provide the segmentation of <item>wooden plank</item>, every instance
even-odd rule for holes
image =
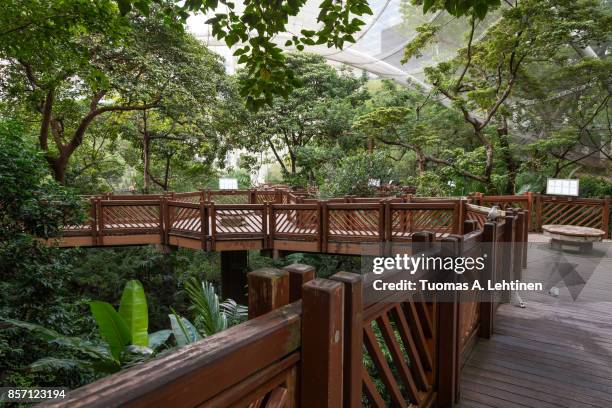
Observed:
[[[103,243],[104,246],[109,246],[134,245],[161,244],[161,238],[159,234],[139,234],[137,235],[105,235]]]

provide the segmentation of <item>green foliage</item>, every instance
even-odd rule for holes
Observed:
[[[431,12],[435,12],[440,10],[444,10],[453,16],[458,17],[473,15],[482,20],[490,10],[500,5],[500,0],[413,0],[413,4],[419,5],[423,5],[423,13]]]
[[[147,312],[146,297],[139,281],[131,281],[126,284],[118,313],[110,303],[99,301],[90,302],[91,313],[98,327],[98,331],[102,341],[91,341],[84,337],[72,337],[63,335],[54,330],[46,328],[40,325],[12,319],[2,319],[5,323],[27,330],[43,340],[67,349],[82,357],[65,358],[46,357],[38,360],[30,365],[31,370],[39,371],[75,369],[90,370],[100,373],[110,373],[118,371],[123,367],[137,363],[153,356],[155,351],[152,346],[159,348],[165,343],[171,334],[169,330],[160,331],[150,335],[151,343],[149,343],[148,326],[141,327],[147,320],[147,316],[142,314]],[[145,335],[143,340],[140,331],[144,328]],[[127,323],[124,316],[129,317]]]
[[[286,63],[294,72],[301,84],[300,88],[296,89],[284,100],[275,100],[271,106],[263,108],[258,112],[247,117],[235,143],[253,152],[268,152],[272,150],[271,155],[282,170],[285,181],[293,185],[303,185],[315,181],[317,168],[326,160],[326,156],[315,158],[312,147],[322,147],[317,153],[344,143],[350,138],[350,122],[357,109],[368,95],[362,87],[364,78],[356,78],[348,72],[340,72],[326,63],[323,57],[313,54],[297,53],[287,55]],[[243,77],[248,74],[243,71],[238,76]]]
[[[586,175],[580,177],[579,180],[580,196],[590,198],[603,198],[607,196],[612,198],[612,184],[611,182],[599,177]]]
[[[49,175],[41,154],[30,146],[22,137],[23,127],[16,122],[8,121],[0,121],[0,243],[12,238],[20,234],[24,234],[42,238],[52,237],[57,235],[59,228],[64,225],[76,224],[82,220],[82,207],[80,202],[70,191],[58,185]]]
[[[121,354],[123,350],[131,342],[131,333],[125,321],[109,303],[100,301],[91,301],[90,306],[92,315],[97,324],[100,335],[106,342],[114,359],[119,360]]]
[[[148,311],[147,302],[143,286],[138,280],[129,280],[126,285],[123,292],[119,308],[119,314],[125,322],[131,334],[131,344],[139,346],[148,346]]]
[[[232,299],[228,299],[220,303],[218,296],[215,292],[214,286],[209,282],[192,279],[185,284],[185,288],[189,297],[191,303],[190,310],[195,317],[193,324],[185,318],[180,316],[173,310],[169,317],[176,342],[179,347],[196,341],[222,331],[245,320],[247,316],[247,311],[246,307],[239,305]]]
[[[383,152],[376,152],[372,154],[366,153],[362,153],[342,158],[339,162],[327,165],[325,171],[325,182],[321,188],[320,193],[322,197],[336,197],[348,194],[362,197],[375,196],[376,190],[376,186],[370,184],[370,180],[379,180],[381,185],[386,184],[393,179],[397,180],[392,173],[392,169],[388,159]]]
[[[404,55],[401,61],[402,65],[406,63],[413,57],[422,57],[422,49],[431,43],[440,29],[440,26],[430,23],[426,23],[415,28],[417,34],[404,49]]]

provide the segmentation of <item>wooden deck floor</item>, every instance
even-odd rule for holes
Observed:
[[[527,307],[523,309],[506,304],[498,309],[495,334],[490,340],[480,340],[465,366],[461,380],[461,408],[494,407],[498,408],[551,407],[610,408],[612,404],[612,245],[601,244],[593,255],[583,254],[564,255],[560,262],[572,264],[576,273],[559,281],[549,265],[559,262],[559,256],[545,245],[530,250],[528,267],[523,280],[545,282],[545,293],[522,293]],[[560,288],[558,298],[547,293],[550,285]]]

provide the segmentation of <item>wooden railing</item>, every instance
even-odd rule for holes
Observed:
[[[418,290],[394,293],[373,291],[373,282],[379,275],[340,272],[327,279],[315,279],[314,268],[304,265],[290,265],[283,270],[263,269],[248,273],[249,321],[149,362],[134,367],[71,392],[67,400],[45,404],[54,407],[134,407],[171,406],[175,408],[240,406],[249,407],[360,407],[364,403],[374,407],[452,407],[460,398],[460,378],[463,365],[479,337],[490,338],[494,327],[496,306],[508,298],[506,293],[464,292],[426,293]],[[525,253],[528,212],[509,210],[501,218],[481,225],[475,220],[466,220],[462,226],[463,235],[449,235],[437,241],[435,232],[415,232],[412,237],[412,253],[416,255],[463,257],[485,256],[485,267],[474,276],[461,276],[452,271],[436,271],[451,282],[470,277],[497,282],[502,279],[520,279],[521,263]],[[197,234],[197,228],[179,223],[193,217],[179,213],[174,217],[175,227]],[[300,219],[297,209],[284,210],[277,219]],[[338,214],[343,223],[352,222],[351,214]],[[299,210],[316,211],[312,204],[302,204]],[[310,218],[301,215],[301,223],[307,226]],[[339,206],[336,210],[351,211],[353,207]],[[183,208],[199,210],[195,203]],[[432,271],[419,270],[417,277]],[[380,233],[373,221],[370,228]],[[234,211],[235,205],[227,205],[226,209]],[[167,201],[171,208],[177,202]],[[391,279],[402,279],[399,273]]]
[[[59,246],[81,246],[163,244],[199,248],[210,251],[254,249],[272,249],[311,252],[361,254],[364,245],[409,241],[414,233],[425,230],[435,232],[438,239],[461,231],[464,200],[407,203],[405,198],[359,198],[348,196],[342,199],[322,200],[306,199],[282,190],[232,190],[227,191],[206,191],[160,195],[150,197],[138,196],[133,200],[108,195],[89,198],[91,209],[89,223],[79,226],[66,226],[64,234],[58,242]]]
[[[529,230],[540,232],[543,225],[550,224],[558,224],[582,226],[600,229],[606,232],[606,236],[612,238],[612,229],[610,215],[611,208],[610,204],[612,200],[608,197],[601,199],[543,195],[535,193],[526,193],[522,195],[500,196],[488,196],[478,193],[469,196],[472,203],[489,207],[496,205],[503,209],[510,208],[521,208],[529,211],[531,215],[529,222]]]

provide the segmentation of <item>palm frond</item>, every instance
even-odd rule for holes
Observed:
[[[187,281],[185,287],[191,302],[191,309],[196,315],[196,322],[201,327],[204,336],[209,336],[224,330],[228,327],[228,320],[226,314],[221,310],[219,300],[212,283],[204,281],[200,282],[194,279]]]

